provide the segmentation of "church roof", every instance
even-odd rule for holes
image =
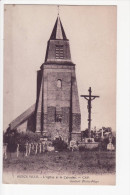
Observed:
[[[59,14],[58,16],[54,26],[52,33],[50,37],[50,40],[57,40],[55,39],[67,40],[67,38],[64,30],[60,19]]]
[[[37,105],[34,104],[30,107],[24,112],[15,119],[9,124],[11,130],[15,128],[19,125],[24,121],[35,112],[35,106]]]

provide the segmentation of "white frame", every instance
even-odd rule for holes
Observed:
[[[81,186],[76,185],[66,186],[61,186],[63,185],[58,186],[34,185],[8,185],[2,184],[2,175],[0,178],[0,193],[3,195],[12,194],[16,195],[17,194],[21,195],[25,194],[29,194],[34,195],[40,193],[55,194],[59,195],[60,194],[76,194],[74,195],[90,193],[92,195],[100,194],[111,195],[116,195],[114,194],[123,195],[121,194],[130,195],[130,190],[129,186],[130,182],[130,121],[130,62],[130,27],[130,0],[109,1],[105,0],[100,1],[96,0],[96,1],[91,0],[87,1],[83,0],[50,0],[5,0],[0,1],[0,19],[1,29],[0,33],[1,37],[0,44],[0,49],[1,53],[0,60],[0,87],[1,93],[3,90],[3,30],[3,8],[4,4],[60,4],[93,5],[117,5],[117,25],[118,29],[117,36],[117,173],[116,186],[91,186],[87,185]],[[3,117],[2,113],[3,103],[2,96],[0,96],[0,108],[1,110],[0,115],[0,128],[2,131],[2,125]],[[2,174],[2,147],[0,147],[1,160],[0,163],[0,171]],[[2,143],[2,132],[1,130],[0,143]]]

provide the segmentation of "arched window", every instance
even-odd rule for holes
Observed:
[[[60,88],[62,87],[62,83],[61,79],[58,79],[57,82],[57,87]]]

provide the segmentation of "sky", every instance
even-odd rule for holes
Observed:
[[[79,96],[88,93],[88,88],[91,87],[93,95],[99,95],[100,97],[92,101],[92,128],[97,127],[97,129],[103,126],[108,127],[112,127],[112,131],[116,131],[116,54],[116,6],[60,6],[59,9],[60,16],[66,35],[70,42],[70,47],[72,60],[76,65],[76,75],[78,87],[81,115],[81,129],[84,130],[88,124],[87,117],[88,119],[87,101]],[[4,120],[3,125],[4,131],[8,126],[8,124],[33,104],[36,102],[36,86],[37,72],[44,61],[47,46],[47,42],[49,39],[58,14],[58,10],[57,6],[37,5],[5,5],[4,10],[4,93]]]

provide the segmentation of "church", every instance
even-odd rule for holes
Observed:
[[[48,40],[45,58],[45,62],[41,65],[40,70],[37,71],[37,92],[36,101],[34,105],[33,105],[9,124],[9,130],[16,130],[20,132],[32,131],[44,137],[44,136],[52,140],[53,140],[58,136],[67,143],[71,140],[80,141],[81,139],[81,117],[78,92],[76,77],[75,68],[75,64],[72,62],[71,57],[69,42],[67,38],[62,24],[59,15],[58,15],[53,29],[49,40]]]

